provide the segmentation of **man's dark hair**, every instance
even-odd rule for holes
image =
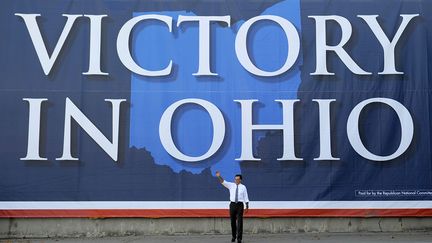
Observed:
[[[240,174],[236,174],[235,177],[239,177],[242,181],[242,175]]]

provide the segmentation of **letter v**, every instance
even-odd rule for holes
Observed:
[[[32,41],[45,75],[49,75],[50,72],[56,60],[73,25],[76,19],[83,15],[73,15],[63,14],[62,16],[67,17],[67,21],[58,40],[53,52],[50,57],[44,42],[37,22],[36,17],[41,16],[40,14],[26,14],[16,13],[15,15],[20,17],[24,20]]]

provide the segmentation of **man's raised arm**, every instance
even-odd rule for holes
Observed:
[[[219,171],[216,171],[216,176],[219,180],[221,184],[222,182],[223,184],[224,180],[221,176]]]

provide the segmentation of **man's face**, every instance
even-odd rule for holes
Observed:
[[[239,176],[236,176],[235,178],[235,182],[238,186],[241,182],[241,180]]]

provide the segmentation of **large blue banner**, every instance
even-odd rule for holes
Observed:
[[[214,176],[218,170],[226,180],[232,180],[236,174],[242,174],[251,202],[250,216],[432,216],[431,116],[429,79],[431,75],[432,5],[429,1],[315,1],[303,0],[267,1],[104,1],[66,0],[62,1],[2,1],[0,11],[0,162],[0,217],[54,216],[147,217],[226,216],[228,193]]]

